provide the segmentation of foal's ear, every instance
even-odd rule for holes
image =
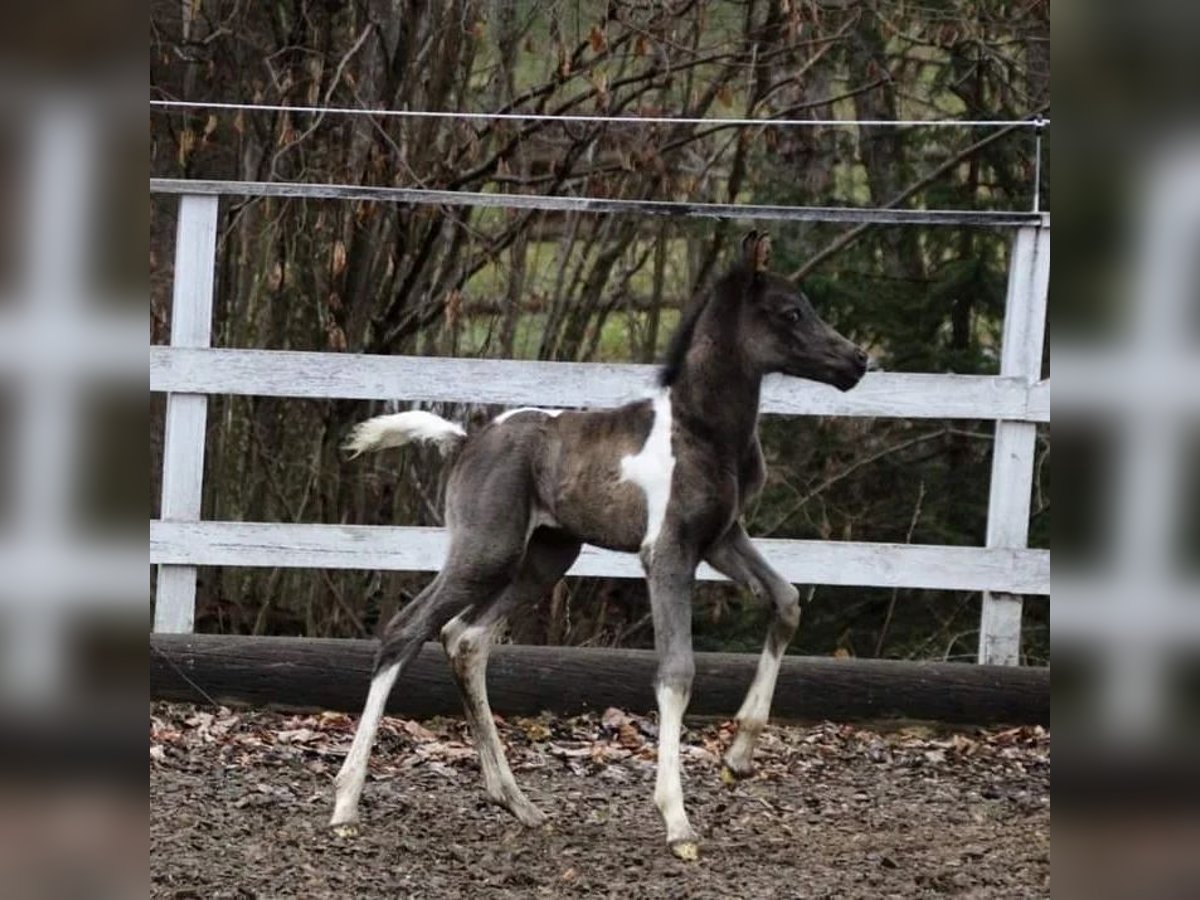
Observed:
[[[762,272],[768,269],[770,254],[770,237],[768,233],[751,230],[742,241],[743,263],[750,272]]]

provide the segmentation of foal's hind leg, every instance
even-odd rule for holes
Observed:
[[[365,706],[350,749],[335,779],[335,807],[330,824],[342,834],[352,833],[358,817],[358,805],[366,776],[369,757],[388,697],[401,671],[416,653],[430,628],[430,607],[436,605],[441,579],[440,574],[415,598],[394,616],[388,626],[388,633],[393,635],[403,633],[411,636],[402,653],[391,653],[385,661],[381,653],[377,655],[374,672]]]
[[[542,529],[535,533],[529,544],[516,580],[489,603],[474,605],[445,625],[440,634],[463,700],[466,717],[474,734],[487,796],[494,802],[510,811],[522,824],[532,827],[542,824],[546,816],[525,797],[514,779],[496,729],[486,692],[486,666],[494,634],[512,610],[527,602],[535,602],[563,576],[578,554],[580,543],[559,533]]]
[[[772,568],[758,552],[740,524],[735,524],[709,552],[706,558],[709,563],[740,586],[751,590],[756,596],[768,598],[772,605],[772,620],[754,679],[737,716],[738,730],[733,744],[726,755],[722,776],[728,778],[749,775],[753,768],[752,758],[754,746],[766,723],[783,655],[798,626],[800,613],[797,590]]]
[[[466,562],[452,545],[446,567],[425,590],[399,612],[388,624],[376,660],[374,674],[362,717],[350,750],[335,780],[335,808],[330,823],[341,833],[351,833],[358,818],[358,804],[365,781],[369,756],[388,696],[399,675],[416,654],[424,641],[429,639],[449,620],[475,602],[487,601],[494,597],[511,578],[520,557],[520,545],[504,541],[498,536],[489,554]]]

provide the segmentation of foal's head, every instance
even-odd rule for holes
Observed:
[[[740,345],[763,373],[776,372],[830,384],[845,392],[855,386],[867,370],[869,358],[865,351],[844,337],[820,318],[805,295],[789,280],[767,271],[769,256],[769,237],[752,231],[743,240],[743,259],[733,275],[741,284],[739,323]]]

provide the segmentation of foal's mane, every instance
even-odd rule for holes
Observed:
[[[729,293],[733,283],[743,272],[741,267],[736,267],[728,273],[709,291],[697,298],[683,315],[669,342],[658,377],[658,384],[663,387],[669,387],[677,380],[682,370],[685,358],[693,340],[697,324],[706,309],[718,302],[722,302]]]

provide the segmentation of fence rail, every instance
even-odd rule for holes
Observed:
[[[174,522],[157,520],[150,523],[150,555],[152,564],[193,566],[200,565],[412,571],[436,571],[442,566],[448,547],[448,534],[443,528],[423,527],[231,522]],[[1015,594],[1049,594],[1050,562],[1048,550],[911,545],[875,542],[757,539],[755,545],[780,573],[792,583],[854,586],[909,587],[942,590],[1002,591]],[[568,575],[627,578],[644,577],[637,556],[586,546]],[[703,580],[725,580],[704,563],[696,576]]]
[[[614,406],[640,397],[654,384],[655,366],[427,357],[336,354],[313,352],[168,347],[152,347],[150,355],[150,388],[155,392],[240,395],[326,399],[372,399],[401,397],[416,402],[451,402],[573,408]],[[1049,421],[1049,383],[1028,383],[1021,378],[941,374],[869,373],[853,391],[844,393],[826,385],[784,376],[769,376],[764,385],[761,409],[765,414],[927,418],[959,418],[1043,422]]]
[[[203,474],[203,430],[208,394],[576,407],[612,406],[644,394],[651,383],[652,366],[375,356],[209,348],[219,196],[266,196],[703,217],[854,223],[1015,227],[999,376],[872,373],[850,394],[796,379],[772,378],[764,386],[763,411],[769,414],[994,419],[997,424],[986,547],[957,547],[821,541],[761,540],[756,542],[791,582],[984,591],[979,662],[1013,664],[1019,661],[1021,594],[1049,594],[1049,552],[1027,548],[1036,425],[1049,420],[1049,383],[1040,379],[1049,265],[1049,217],[1043,213],[805,208],[612,200],[329,185],[299,185],[151,179],[151,192],[180,194],[171,346],[151,348],[150,389],[168,394],[163,483],[163,520],[151,522],[150,560],[161,568],[154,624],[156,632],[191,632],[197,565],[357,568],[427,571],[440,567],[447,540],[441,529],[199,521],[199,491]],[[640,578],[635,556],[586,548],[571,574]],[[719,577],[704,566],[700,578]]]
[[[949,210],[895,209],[730,204],[518,194],[376,186],[151,178],[151,192],[197,196],[229,196],[372,201],[428,205],[600,213],[630,213],[653,216],[807,222],[943,226],[1049,227],[1049,215],[1037,211]]]

